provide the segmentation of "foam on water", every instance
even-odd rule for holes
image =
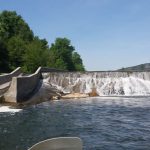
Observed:
[[[9,106],[0,106],[0,113],[8,112],[13,113],[19,112],[23,109],[16,109],[12,108]]]

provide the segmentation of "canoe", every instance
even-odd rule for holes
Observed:
[[[76,137],[59,137],[57,138],[53,138],[42,141],[41,141],[38,143],[37,143],[27,150],[82,150],[82,142],[80,138]]]

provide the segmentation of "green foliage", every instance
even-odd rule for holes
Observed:
[[[52,65],[53,68],[55,66],[55,68],[65,70],[67,70],[67,64],[60,58],[61,59],[57,59],[53,67]]]
[[[82,60],[80,56],[77,52],[74,52],[72,55],[73,65],[74,63],[75,69],[75,70],[80,71],[85,71],[85,70]]]
[[[8,40],[7,47],[9,58],[9,63],[10,63],[9,65],[12,70],[19,66],[22,66],[23,64],[23,55],[25,54],[26,46],[24,41],[18,36],[14,36]]]
[[[1,69],[2,70],[12,70],[19,66],[21,66],[23,65],[23,61],[22,59],[25,52],[25,47],[29,42],[33,40],[33,33],[30,29],[26,22],[24,21],[20,15],[16,15],[18,14],[14,11],[2,11],[4,12],[0,13],[0,40],[2,44],[2,46],[0,46],[0,53],[4,53],[0,56],[2,57],[0,60],[0,64],[2,64]]]
[[[74,70],[74,65],[72,61],[72,52],[74,51],[74,47],[72,46],[71,46],[70,42],[71,41],[66,38],[57,38],[55,41],[55,43],[51,45],[50,52],[50,60],[49,58],[50,64],[54,66],[54,68],[58,68],[56,67],[59,66],[59,68],[63,69],[66,68],[68,70]]]
[[[0,36],[4,39],[6,40],[13,36],[18,35],[24,40],[27,41],[25,40],[29,41],[33,39],[33,33],[30,29],[28,25],[22,18],[20,15],[16,15],[18,14],[14,11],[3,11],[0,15]]]
[[[26,50],[23,58],[24,59],[24,63],[23,67],[25,72],[32,72],[36,70],[39,66],[47,66],[48,56],[48,49],[45,49],[45,44],[42,43],[44,42],[37,39],[33,39],[35,40],[33,41],[29,44],[26,46]]]
[[[141,64],[140,68],[143,72],[145,68],[145,65],[143,64]]]
[[[70,40],[66,38],[58,38],[54,41],[56,42],[52,44],[50,50],[49,64],[51,64],[48,66],[53,66],[54,68],[65,69],[71,71],[84,71],[84,67],[82,63],[82,60],[80,56],[77,52],[73,52],[75,51],[75,49],[71,44]]]
[[[0,72],[7,72],[8,70],[8,53],[3,41],[1,39],[0,42]]]
[[[49,49],[48,42],[44,39],[39,39],[39,37],[35,36],[34,35],[32,31],[29,27],[27,23],[23,20],[21,16],[19,15],[14,11],[3,11],[0,15],[0,72],[9,71],[14,69],[19,66],[22,67],[25,72],[33,72],[40,66],[50,67],[55,68],[72,71],[84,71],[84,67],[80,56],[76,51],[75,53],[75,49],[71,44],[70,40],[66,38],[57,38],[50,48]]]
[[[121,71],[125,71],[125,68],[123,67],[122,66]]]

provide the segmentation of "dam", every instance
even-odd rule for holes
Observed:
[[[115,72],[111,71],[113,72],[65,72],[57,73],[59,72],[47,73],[43,74],[44,80],[52,86],[55,87],[64,93],[88,93],[92,92],[93,88],[96,91],[99,96],[146,96],[150,95],[150,72]]]
[[[53,96],[59,95],[61,99],[62,94],[76,93],[85,94],[89,94],[94,91],[96,94],[96,96],[150,96],[150,72],[139,72],[133,71],[135,72],[127,71],[129,72],[114,71],[110,71],[76,72],[70,72],[49,68],[39,67],[35,73],[28,75],[22,75],[20,68],[16,69],[16,70],[9,74],[0,76],[1,85],[0,92],[4,100],[3,101],[7,102],[18,103],[26,101],[30,101],[33,96],[36,99],[44,99],[49,100]]]

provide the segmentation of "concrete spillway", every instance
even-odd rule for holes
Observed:
[[[83,73],[79,72],[54,72],[52,73],[47,73],[43,74],[44,80],[44,82],[48,83],[51,85],[64,93],[90,93],[94,87],[94,89],[96,89],[98,95],[103,96],[123,96],[121,95],[128,96],[137,96],[139,95],[146,96],[150,95],[150,72],[87,72]]]

